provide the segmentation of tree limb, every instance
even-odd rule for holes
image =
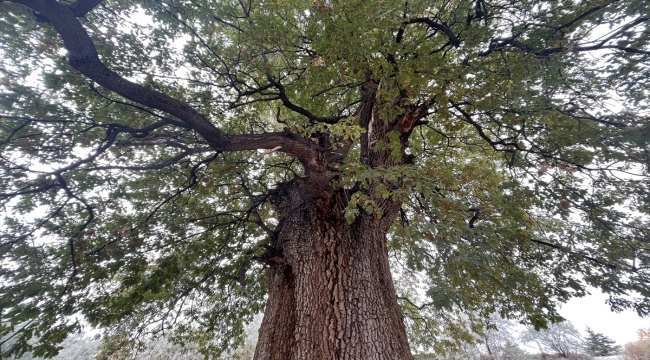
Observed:
[[[458,47],[460,45],[460,41],[456,35],[452,32],[450,28],[442,24],[439,24],[429,18],[412,18],[405,24],[423,23],[434,29],[442,31],[449,38],[451,43],[454,47]],[[401,36],[398,36],[399,40],[401,40]],[[400,35],[402,34],[397,34]]]
[[[63,39],[70,65],[81,73],[102,86],[130,100],[155,109],[168,113],[181,120],[200,135],[217,151],[234,151],[266,149],[282,146],[282,151],[295,156],[305,165],[312,163],[316,152],[315,147],[311,144],[298,137],[294,137],[284,133],[229,135],[223,132],[213,124],[203,115],[187,104],[163,93],[145,87],[127,80],[105,66],[99,58],[96,48],[90,37],[76,17],[73,11],[66,5],[55,1],[35,0],[11,0],[28,7],[44,15]],[[97,0],[88,0],[89,4]],[[87,5],[78,5],[82,8]]]
[[[541,240],[531,239],[529,241],[542,245],[550,247],[557,250],[566,251],[571,254],[580,256],[586,259],[599,265],[604,266],[612,270],[616,270],[618,265],[603,262],[599,260],[589,256],[583,254],[579,252],[572,251],[562,246],[550,243]]]

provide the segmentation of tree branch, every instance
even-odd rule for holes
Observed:
[[[412,302],[409,298],[405,297],[399,297],[398,295],[397,299],[400,300],[402,300],[407,302],[412,306],[418,310],[422,310],[426,307],[433,305],[435,304],[433,302],[427,303],[422,304],[424,305],[418,306]]]
[[[599,265],[604,266],[612,270],[616,270],[618,265],[603,262],[599,260],[589,256],[583,254],[579,252],[572,251],[562,246],[550,243],[540,240],[530,239],[532,242],[559,250],[568,252],[569,254],[576,255],[580,256],[586,259]]]
[[[460,46],[460,41],[456,35],[452,32],[450,28],[442,24],[438,24],[429,18],[413,18],[404,24],[423,23],[434,29],[442,31],[449,38],[452,45],[456,47]],[[397,34],[400,35],[397,39],[401,40],[401,34]]]
[[[89,12],[104,0],[78,0],[73,3],[66,6],[72,10],[72,11],[75,16],[79,17],[83,16]]]
[[[195,150],[191,150],[183,152],[162,162],[147,165],[139,166],[99,166],[87,169],[88,171],[109,170],[131,170],[135,171],[152,170],[156,170],[165,168],[169,166],[177,163],[184,158],[188,156],[196,153],[201,152],[202,149]]]
[[[607,44],[607,42],[612,40],[635,26],[650,20],[648,17],[642,16],[637,18],[633,21],[621,27],[610,35],[596,43],[598,44],[587,46],[581,46],[578,44],[570,44],[566,46],[536,50],[527,44],[517,40],[522,34],[517,34],[508,38],[500,39],[493,39],[490,44],[488,49],[477,54],[482,57],[486,56],[495,51],[510,48],[516,48],[526,53],[529,53],[539,57],[546,57],[554,54],[566,52],[582,52],[606,49],[614,49],[637,54],[650,55],[650,51],[631,47]],[[558,28],[550,27],[558,30],[566,26],[564,25]],[[538,26],[541,24],[530,24]]]
[[[168,113],[182,120],[203,137],[217,149],[224,149],[227,145],[227,139],[225,135],[202,115],[185,103],[167,95],[127,80],[105,66],[99,58],[95,46],[90,37],[69,7],[56,1],[34,0],[14,0],[14,2],[24,5],[46,16],[63,39],[70,65],[83,74],[100,85],[126,98],[139,103]]]
[[[127,80],[105,66],[99,58],[95,45],[86,31],[76,17],[73,11],[66,5],[55,1],[37,0],[11,0],[45,15],[63,39],[70,65],[81,73],[102,86],[130,100],[155,109],[168,113],[181,120],[200,135],[217,151],[234,151],[268,149],[282,146],[282,151],[295,156],[306,166],[313,162],[316,151],[314,145],[300,138],[281,133],[230,135],[224,133],[199,112],[187,104],[163,93],[145,87]],[[89,4],[97,0],[89,0]]]
[[[284,86],[279,82],[274,79],[271,75],[267,75],[267,80],[268,78],[270,84],[277,88],[279,92],[279,98],[282,102],[285,107],[306,117],[311,121],[332,124],[334,124],[348,116],[342,116],[342,115],[330,117],[319,117],[315,115],[309,111],[291,102],[287,96]]]

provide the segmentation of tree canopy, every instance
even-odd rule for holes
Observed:
[[[473,336],[493,313],[540,327],[560,319],[555,307],[593,286],[610,295],[609,303],[614,311],[631,308],[644,317],[650,312],[649,250],[650,234],[650,56],[649,3],[645,0],[479,0],[475,1],[257,0],[0,0],[0,304],[0,350],[4,356],[32,351],[38,355],[53,355],[67,335],[86,323],[103,329],[121,344],[133,344],[140,336],[165,336],[178,342],[195,341],[206,354],[217,354],[241,343],[244,324],[264,309],[268,285],[266,268],[276,255],[271,244],[278,231],[281,211],[270,203],[283,185],[323,173],[322,184],[312,181],[314,194],[333,188],[345,208],[327,216],[356,224],[367,218],[384,219],[392,271],[399,278],[398,297],[413,347],[442,349],[453,345],[453,338]]]

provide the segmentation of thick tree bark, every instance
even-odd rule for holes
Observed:
[[[323,211],[323,199],[308,199],[301,188],[311,185],[298,179],[278,190],[272,200],[280,215],[280,225],[272,248],[267,252],[265,260],[269,263],[269,295],[255,355],[255,360],[280,359],[412,359],[390,272],[386,242],[386,223],[373,216],[362,215],[352,224],[348,224],[342,215],[346,200],[345,192],[334,193],[327,212]]]

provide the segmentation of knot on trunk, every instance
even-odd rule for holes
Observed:
[[[285,258],[282,250],[268,245],[261,245],[267,250],[259,256],[254,257],[254,259],[262,263],[269,265],[284,265],[288,263]]]
[[[334,172],[313,173],[306,177],[296,178],[288,182],[280,184],[269,196],[269,201],[274,208],[280,215],[281,219],[285,220],[294,216],[302,209],[317,209],[318,213],[325,217],[329,217],[333,203],[333,190],[331,184],[332,180],[335,176]]]
[[[292,213],[298,208],[299,208],[305,204],[299,192],[295,183],[299,178],[287,182],[281,183],[270,193],[268,199],[270,203],[278,213],[282,216]]]

